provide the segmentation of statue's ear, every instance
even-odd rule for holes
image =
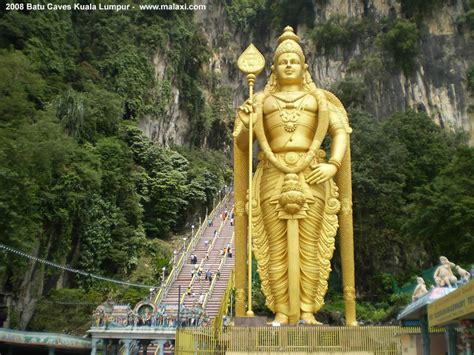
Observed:
[[[307,66],[309,65],[305,63],[304,66],[305,70],[307,71],[309,66]]]
[[[274,72],[274,68],[275,70],[273,63],[271,66],[271,71]]]

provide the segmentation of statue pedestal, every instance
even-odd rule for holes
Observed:
[[[235,317],[234,320],[234,324],[235,326],[244,327],[254,327],[267,326],[267,318],[263,316],[256,316],[252,317]]]

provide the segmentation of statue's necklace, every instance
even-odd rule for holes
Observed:
[[[284,130],[290,133],[295,131],[297,122],[300,117],[300,112],[302,107],[302,103],[306,100],[303,99],[298,106],[295,106],[295,102],[305,97],[309,93],[304,93],[291,98],[284,98],[275,94],[271,94],[276,100],[278,107],[280,117],[284,125]],[[285,104],[283,108],[279,101],[283,101]]]

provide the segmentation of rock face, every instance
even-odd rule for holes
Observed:
[[[400,70],[390,70],[384,66],[375,69],[365,62],[365,68],[354,69],[354,61],[377,52],[375,40],[367,44],[366,38],[358,38],[344,48],[336,44],[332,51],[318,50],[307,25],[299,24],[296,30],[302,41],[311,73],[318,86],[329,89],[348,78],[357,78],[364,83],[365,93],[362,107],[380,120],[395,112],[410,108],[420,111],[425,111],[440,125],[449,129],[461,128],[470,133],[474,145],[474,116],[471,112],[474,104],[472,95],[467,87],[466,75],[470,64],[468,59],[473,57],[473,44],[469,29],[458,20],[467,12],[462,0],[445,1],[433,12],[418,20],[417,26],[420,32],[419,51],[413,70],[407,75]],[[247,92],[245,79],[238,71],[235,64],[238,57],[248,44],[257,37],[257,46],[265,55],[267,62],[266,72],[259,75],[255,89],[261,89],[270,69],[272,51],[283,28],[268,28],[267,32],[256,35],[232,23],[222,2],[217,0],[207,0],[207,11],[196,11],[194,21],[203,30],[212,53],[208,66],[203,69],[219,76],[223,84],[233,89],[233,110],[241,103]],[[323,1],[314,0],[314,25],[322,24],[334,17],[355,21],[364,19],[380,23],[387,19],[404,18],[399,0],[369,0]],[[165,120],[156,121],[148,117],[143,118],[140,125],[146,134],[159,144],[184,144],[188,123],[186,114],[180,107],[179,91],[172,87],[172,98],[169,102]],[[157,75],[162,77],[166,68],[156,60],[155,65]],[[366,70],[379,71],[378,75],[364,76]]]
[[[167,82],[166,71],[168,70],[166,57],[159,52],[153,57],[152,62],[155,72],[155,78],[161,85],[161,94],[157,99],[156,105],[160,105],[165,108],[163,113],[159,120],[157,120],[150,116],[145,116],[140,119],[139,126],[146,136],[158,144],[166,147],[176,145],[185,145],[185,135],[189,128],[189,122],[187,112],[180,107],[180,93],[178,88],[172,83]]]

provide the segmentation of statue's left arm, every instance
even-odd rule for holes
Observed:
[[[328,131],[331,136],[332,140],[330,156],[328,163],[320,163],[307,177],[307,182],[310,184],[320,184],[332,178],[337,172],[341,166],[346,150],[348,142],[348,137],[342,114],[336,107],[330,107],[334,105],[329,105],[329,124]]]

